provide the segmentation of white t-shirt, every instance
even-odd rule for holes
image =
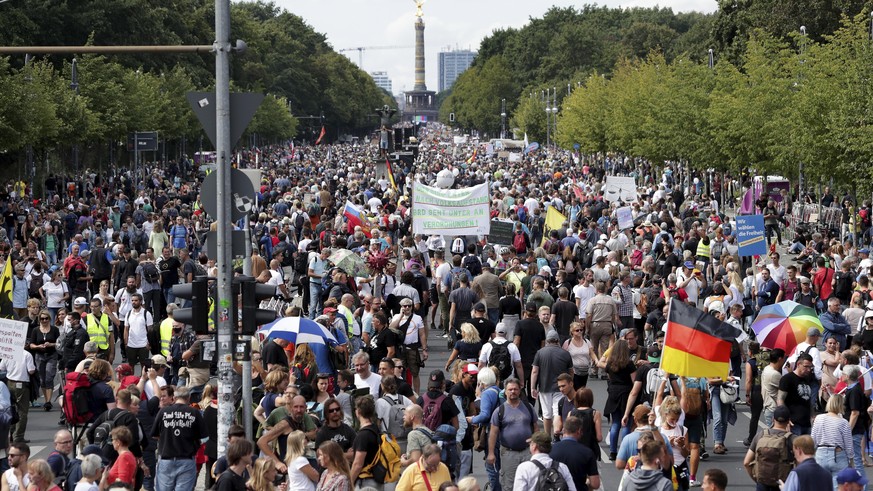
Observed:
[[[141,307],[138,313],[132,310],[127,317],[127,321],[129,321],[128,334],[128,341],[127,346],[131,348],[143,348],[148,346],[147,330],[147,326],[154,322],[151,314],[145,308]]]
[[[596,293],[593,285],[584,286],[580,284],[573,287],[573,293],[575,297],[580,319],[586,319],[586,307],[590,299],[594,297]]]
[[[299,456],[288,464],[287,489],[291,490],[308,491],[315,491],[315,485],[300,469],[306,466],[310,465],[308,460],[303,456]]]
[[[381,380],[381,376],[375,373],[371,372],[369,376],[364,380],[359,374],[355,373],[355,386],[360,389],[360,388],[369,387],[371,395],[378,396]]]
[[[146,396],[146,400],[150,399],[156,395],[153,391],[151,381],[148,379],[144,385],[144,388]],[[161,388],[167,385],[166,381],[162,376],[157,376],[156,381],[159,388]]]
[[[60,308],[65,306],[65,303],[63,299],[65,293],[69,292],[67,285],[63,281],[58,284],[50,281],[43,284],[42,288],[46,299],[47,308]]]
[[[479,362],[487,366],[488,364],[492,349],[491,341],[497,344],[503,344],[501,341],[508,343],[508,351],[510,355],[510,360],[513,367],[512,377],[518,376],[515,372],[515,362],[521,362],[520,353],[516,345],[502,337],[497,337],[492,340],[484,343],[480,351]]]

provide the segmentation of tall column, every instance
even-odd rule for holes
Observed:
[[[423,91],[427,90],[425,80],[425,61],[424,38],[424,34],[425,26],[422,18],[418,16],[415,26],[415,78],[414,91]]]

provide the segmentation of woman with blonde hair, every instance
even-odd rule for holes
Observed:
[[[445,366],[445,371],[450,371],[451,366],[456,359],[462,362],[471,362],[476,363],[483,343],[479,336],[478,330],[470,323],[463,323],[461,326],[461,338],[456,342],[452,352]]]
[[[826,407],[827,412],[816,417],[812,425],[811,435],[817,449],[815,456],[816,462],[832,474],[834,489],[836,489],[836,476],[839,471],[848,467],[854,458],[854,450],[851,431],[849,423],[843,416],[845,409],[845,402],[843,394],[833,394],[828,400]]]
[[[329,440],[322,443],[317,450],[317,456],[319,465],[325,469],[318,483],[317,489],[321,491],[352,491],[352,486],[350,479],[350,470],[343,451],[339,444],[333,441]]]
[[[27,464],[27,472],[30,477],[30,482],[27,487],[27,491],[61,491],[61,488],[54,483],[54,475],[47,461],[43,459],[30,460]]]
[[[667,381],[663,380],[656,401],[656,408],[660,402],[659,412],[660,422],[659,430],[662,436],[669,441],[673,454],[673,459],[678,485],[678,490],[689,490],[689,475],[688,464],[686,460],[690,453],[686,438],[687,429],[682,424],[680,420],[683,415],[679,400],[676,396],[668,396],[661,401],[663,394],[663,388]]]
[[[263,424],[274,409],[278,406],[277,399],[281,397],[290,382],[288,373],[283,369],[280,368],[269,371],[266,376],[264,382],[264,389],[265,393],[254,412],[254,417]]]
[[[596,355],[590,342],[586,337],[584,324],[580,322],[572,322],[569,327],[571,337],[565,341],[562,347],[570,354],[573,362],[573,380],[574,390],[577,390],[587,385],[589,373],[592,366],[592,361],[596,359]]]
[[[258,458],[253,464],[250,477],[246,484],[247,491],[277,491],[277,489],[273,484],[277,475],[277,471],[274,460],[270,458]],[[284,491],[287,487],[287,483],[283,482],[278,489],[280,491]]]
[[[285,461],[287,468],[287,480],[289,489],[297,491],[315,491],[315,485],[319,480],[319,474],[310,464],[308,460],[304,455],[306,449],[305,434],[298,430],[290,433],[287,438],[287,449]]]
[[[312,383],[318,370],[314,354],[309,345],[304,343],[296,345],[294,357],[292,365],[292,373],[294,377],[295,384],[300,385],[308,385]]]

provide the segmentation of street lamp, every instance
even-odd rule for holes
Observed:
[[[73,57],[72,61],[71,76],[71,80],[70,87],[74,92],[78,98],[79,92],[78,74],[77,67],[77,59]],[[79,167],[79,152],[78,143],[74,141],[73,149],[72,147],[74,166],[74,170],[78,173]]]
[[[710,69],[714,69],[714,50],[710,48],[708,51],[708,65]]]
[[[501,139],[507,138],[505,135],[506,131],[506,99],[502,97],[501,102]]]

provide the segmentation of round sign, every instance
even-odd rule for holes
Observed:
[[[436,187],[447,189],[451,187],[454,183],[455,177],[451,170],[447,169],[444,169],[438,173],[436,179]]]
[[[240,220],[250,213],[254,206],[254,192],[251,179],[243,172],[237,169],[230,169],[231,197],[220,197],[229,203],[230,218],[234,221]],[[217,172],[212,172],[204,179],[201,191],[201,200],[203,209],[214,219],[218,221],[218,193]]]

